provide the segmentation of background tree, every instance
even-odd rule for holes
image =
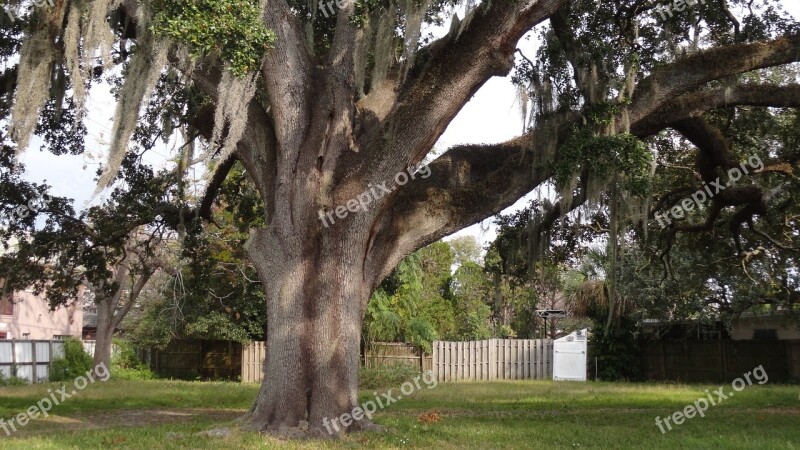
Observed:
[[[18,179],[4,179],[2,184],[6,194],[0,201],[8,212],[2,243],[10,251],[0,256],[0,272],[4,274],[4,289],[12,292],[32,287],[37,294],[44,293],[52,308],[83,301],[83,289],[89,289],[97,311],[97,329],[94,363],[110,366],[112,336],[134,304],[154,272],[163,266],[172,229],[168,224],[174,223],[177,212],[168,200],[170,176],[158,176],[138,163],[132,154],[123,164],[119,177],[125,179],[127,188],[116,188],[108,201],[78,214],[72,209],[70,200],[45,195],[47,187],[31,185]],[[24,196],[37,194],[37,188],[43,204],[33,206]],[[23,214],[10,213],[24,206]],[[7,155],[13,155],[13,151],[6,148]]]
[[[368,306],[364,327],[364,338],[367,348],[374,342],[405,342],[415,345],[429,354],[432,349],[431,345],[434,340],[453,336],[456,328],[454,310],[450,298],[451,267],[453,263],[453,250],[447,242],[439,241],[416,252],[405,259],[401,263],[383,282],[373,295]]]
[[[488,304],[492,293],[490,279],[479,264],[473,261],[468,261],[461,264],[454,274],[451,284],[451,288],[453,296],[453,303],[456,314],[457,331],[455,335],[458,340],[479,340],[486,339],[492,336],[493,328],[491,320],[491,309]]]
[[[480,262],[483,251],[479,242],[474,236],[460,236],[452,238],[449,242],[454,255],[454,263],[459,266],[468,261],[476,262]]]
[[[264,340],[266,312],[262,286],[253,267],[249,263],[242,249],[250,227],[262,220],[260,199],[240,164],[236,164],[227,175],[210,210],[210,224],[203,226],[197,222],[188,229],[181,255],[171,264],[179,268],[157,284],[158,290],[141,304],[142,308],[128,323],[129,337],[140,345],[163,348],[172,338],[217,339],[239,341]]]

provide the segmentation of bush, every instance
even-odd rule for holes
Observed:
[[[92,370],[92,357],[84,351],[82,342],[74,338],[69,338],[64,341],[64,356],[53,360],[50,371],[49,378],[50,381],[67,381],[83,375]]]
[[[599,378],[605,381],[633,381],[641,379],[642,370],[641,363],[641,350],[634,334],[636,327],[636,322],[627,317],[622,317],[618,327],[612,328],[611,332],[606,336],[604,323],[596,322],[592,329],[589,359],[592,360],[596,357],[598,361],[598,372]]]
[[[155,374],[137,357],[134,347],[129,341],[114,338],[113,345],[111,375],[112,379],[136,381],[145,380],[151,380],[156,378]]]
[[[111,378],[115,380],[138,381],[143,381],[156,379],[156,376],[153,372],[146,368],[142,369],[132,369],[112,366],[111,373]]]
[[[0,386],[20,386],[29,384],[26,379],[15,376],[17,375],[7,376],[0,370]],[[16,373],[16,368],[12,366],[12,373]]]
[[[391,365],[387,365],[371,368],[360,366],[359,373],[359,384],[362,389],[372,389],[398,387],[415,376],[421,373],[416,366],[408,364],[400,363],[396,363]]]

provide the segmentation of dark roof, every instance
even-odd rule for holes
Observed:
[[[83,318],[83,328],[95,328],[96,330],[97,324],[97,314],[95,313],[84,313]]]

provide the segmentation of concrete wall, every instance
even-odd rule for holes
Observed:
[[[745,316],[733,321],[731,329],[731,337],[735,340],[748,340],[753,339],[754,330],[759,329],[776,329],[778,340],[800,340],[800,326],[795,322],[787,322],[783,315],[765,315],[763,316]]]
[[[0,315],[0,333],[7,333],[6,339],[23,339],[23,334],[28,333],[27,339],[36,340],[49,340],[58,335],[67,335],[74,336],[80,339],[83,322],[83,309],[81,305],[72,306],[67,308],[61,307],[51,312],[45,300],[27,291],[14,293],[14,303],[13,315]]]

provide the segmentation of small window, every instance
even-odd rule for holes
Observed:
[[[69,335],[54,335],[53,338],[53,340],[65,340],[73,336]]]
[[[754,329],[753,340],[777,340],[778,338],[776,329]]]
[[[13,294],[9,294],[0,298],[0,315],[13,315],[13,309],[14,305],[13,298]]]
[[[30,339],[30,333],[22,333],[22,335],[21,339]]]
[[[0,332],[0,340],[8,339],[7,338],[7,332]]]

